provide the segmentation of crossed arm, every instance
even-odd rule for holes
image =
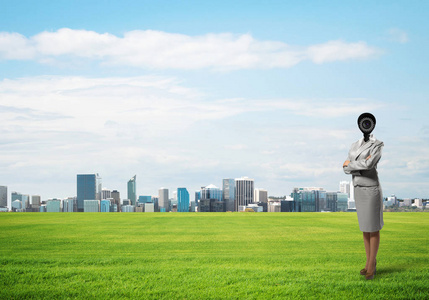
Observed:
[[[365,170],[369,170],[375,167],[381,157],[381,154],[383,145],[382,144],[372,149],[370,153],[365,159],[361,159],[354,161],[350,161],[350,156],[343,164],[343,168],[345,173],[347,174],[360,175],[360,171]]]
[[[347,167],[350,162],[350,160],[346,160],[343,164],[343,167]],[[368,160],[372,157],[371,156],[370,154],[365,160],[367,161]]]

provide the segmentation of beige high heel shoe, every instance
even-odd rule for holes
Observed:
[[[375,277],[373,276],[376,275],[376,260],[375,262],[374,271],[371,273],[366,273],[365,275],[365,279],[367,280],[371,280]]]

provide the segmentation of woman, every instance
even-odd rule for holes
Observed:
[[[377,171],[377,166],[382,154],[383,142],[377,140],[371,133],[375,127],[376,121],[375,117],[369,113],[365,113],[359,116],[358,121],[359,128],[365,136],[351,145],[347,160],[343,163],[343,169],[346,174],[352,174],[354,189],[354,195],[360,230],[363,232],[363,236],[366,254],[366,263],[365,268],[360,271],[360,274],[365,276],[367,280],[373,279],[376,272],[376,258],[380,241],[380,231],[384,225],[383,218],[383,199]]]

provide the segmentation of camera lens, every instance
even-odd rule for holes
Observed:
[[[363,128],[367,130],[367,129],[371,128],[371,121],[367,120],[365,120],[362,124]]]
[[[375,126],[375,123],[369,118],[363,118],[360,122],[359,126],[362,132],[367,133],[371,133]]]

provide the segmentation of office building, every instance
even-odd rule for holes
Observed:
[[[180,212],[189,212],[190,200],[189,193],[186,188],[178,188],[177,191],[177,211]]]
[[[110,212],[111,210],[111,201],[107,199],[103,199],[105,200],[101,200],[100,205],[100,212]]]
[[[201,190],[197,190],[199,191],[195,191],[195,195],[194,199],[195,205],[197,208],[199,204],[199,200],[201,199]]]
[[[17,199],[15,200],[13,200],[11,204],[12,210],[14,212],[22,212],[24,211],[22,203],[22,201]]]
[[[139,196],[138,201],[139,204],[150,203],[152,203],[152,196]]]
[[[407,199],[403,199],[403,200],[400,204],[399,202],[399,206],[407,206],[407,207],[411,206],[412,202],[413,201],[409,198],[405,198]]]
[[[327,203],[325,211],[337,212],[337,209],[338,193],[336,192],[327,192],[326,195],[326,203]]]
[[[63,201],[63,211],[66,212],[77,212],[77,201],[76,197],[69,197]]]
[[[278,201],[270,201],[268,202],[268,206],[267,208],[268,212],[281,212],[281,203]]]
[[[292,198],[288,196],[284,199],[280,201],[281,207],[281,212],[293,212],[294,210],[294,202]]]
[[[40,206],[41,202],[41,196],[37,195],[32,195],[31,200],[31,205],[34,206]]]
[[[348,209],[348,194],[346,193],[337,193],[337,202],[336,211],[341,211],[346,212]]]
[[[123,212],[135,212],[135,206],[131,205],[122,205],[121,210]]]
[[[423,203],[422,199],[417,198],[415,199],[414,200],[412,204],[413,207],[418,207],[416,208],[422,209],[423,207]]]
[[[397,204],[397,197],[394,195],[389,196],[391,197],[387,197],[386,202],[385,200],[384,204],[386,207],[392,206],[396,206]]]
[[[128,181],[127,186],[127,192],[128,198],[135,207],[136,204],[137,197],[136,192],[136,175],[135,175]]]
[[[219,188],[212,184],[209,185],[205,187],[204,188],[203,186],[200,192],[200,199],[215,199],[219,201],[222,201],[223,193],[222,195],[222,190],[219,189]]]
[[[7,186],[0,186],[0,207],[7,207],[8,205],[8,201]]]
[[[318,212],[323,211],[327,211],[327,210],[326,191],[321,188],[316,188],[318,189],[313,189],[312,192],[314,193],[315,203],[315,211]]]
[[[17,200],[19,200],[21,204],[19,210],[24,212],[27,207],[30,207],[30,196],[28,195],[23,194],[15,192],[12,192],[11,195],[11,201],[12,203]]]
[[[159,191],[158,203],[160,211],[162,212],[164,209],[166,213],[167,211],[168,213],[170,205],[169,200],[169,190],[166,188],[160,188]]]
[[[144,203],[144,212],[152,212],[156,211],[154,210],[155,206],[154,208],[154,203]]]
[[[263,189],[255,189],[254,194],[254,202],[257,203],[262,202],[267,203],[268,201],[268,194],[267,190]]]
[[[102,195],[101,200],[103,200],[112,198],[111,193],[111,191],[110,190],[106,188],[102,188]]]
[[[221,190],[217,187],[215,185],[211,184],[211,185],[204,187],[203,186],[199,192],[199,212],[224,212],[225,210],[224,201],[222,200],[223,196],[222,190]]]
[[[155,212],[159,212],[159,201],[158,197],[152,196],[152,202],[154,205],[154,210]]]
[[[77,204],[79,213],[84,211],[84,200],[101,200],[102,185],[101,181],[101,177],[97,174],[77,174]]]
[[[234,211],[235,209],[235,179],[223,179],[223,199],[225,207],[225,211]]]
[[[350,187],[350,182],[348,181],[341,181],[339,185],[339,189],[340,193],[346,193],[348,196],[349,199],[350,197],[351,192]]]
[[[115,190],[114,189],[111,193],[111,198],[114,200],[112,201],[116,206],[117,210],[115,211],[119,212],[120,210],[121,204],[120,195],[119,191]]]
[[[352,211],[356,210],[355,201],[350,199],[349,198],[348,205],[348,211]]]
[[[315,212],[316,210],[316,194],[317,194],[314,189],[315,188],[294,188],[294,189],[291,195],[291,199],[292,197],[295,205],[294,210],[296,212]],[[316,189],[320,191],[322,190]]]
[[[100,212],[100,200],[84,200],[84,212]]]
[[[63,202],[59,199],[49,199],[46,204],[46,212],[62,212],[61,202]]]
[[[191,201],[190,204],[190,212],[196,212],[197,208],[196,207],[195,201]]]
[[[247,207],[247,205],[254,202],[253,195],[254,197],[254,180],[247,177],[243,177],[241,178],[235,179],[235,211],[239,211],[239,206],[242,206]]]

